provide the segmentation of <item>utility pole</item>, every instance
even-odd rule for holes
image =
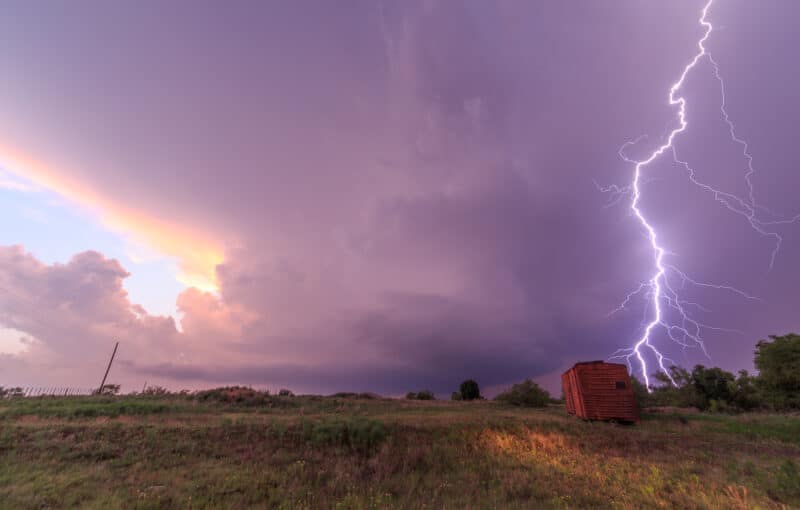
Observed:
[[[119,342],[116,342],[115,346],[106,370],[101,383],[100,387],[98,391],[98,395],[102,394],[102,391],[104,387],[106,380],[108,374],[118,348]]]

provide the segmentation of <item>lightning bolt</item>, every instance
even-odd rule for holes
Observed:
[[[730,285],[705,283],[692,278],[675,266],[666,262],[665,257],[670,254],[660,242],[656,230],[641,210],[643,175],[646,167],[667,152],[671,153],[674,162],[685,169],[690,182],[711,195],[720,204],[745,219],[752,229],[761,235],[772,239],[774,244],[770,262],[771,269],[782,243],[782,237],[772,229],[776,226],[800,221],[800,214],[787,219],[757,204],[752,179],[755,173],[753,158],[749,151],[748,143],[736,133],[736,128],[726,108],[725,86],[719,66],[704,46],[714,29],[707,16],[714,0],[708,0],[697,23],[705,29],[697,44],[698,50],[682,71],[678,80],[671,85],[668,96],[669,105],[677,107],[677,127],[669,131],[665,141],[644,159],[636,160],[626,157],[626,150],[642,140],[643,136],[623,144],[618,153],[622,160],[634,165],[634,175],[631,184],[621,187],[616,185],[602,186],[595,184],[600,191],[612,194],[611,206],[626,196],[631,195],[630,209],[647,234],[654,257],[654,272],[648,281],[642,283],[625,298],[612,314],[623,310],[637,296],[643,295],[646,301],[642,336],[629,348],[619,349],[610,358],[625,359],[632,370],[631,361],[637,361],[646,386],[650,390],[647,362],[644,354],[648,352],[656,359],[659,368],[674,386],[674,381],[664,362],[672,362],[654,344],[653,337],[656,330],[662,330],[668,338],[683,348],[698,347],[708,356],[702,335],[705,330],[736,331],[709,325],[694,319],[689,310],[694,308],[707,311],[701,304],[681,299],[677,286],[692,286],[731,292],[749,300],[760,299]],[[743,197],[721,190],[701,181],[689,163],[680,159],[674,144],[676,137],[687,129],[686,98],[679,94],[687,77],[703,60],[709,63],[719,84],[721,99],[720,109],[722,117],[728,128],[731,140],[741,147],[741,154],[748,164],[744,177],[749,195]],[[768,213],[770,219],[762,219],[760,212]],[[667,318],[667,312],[671,313],[673,318]]]

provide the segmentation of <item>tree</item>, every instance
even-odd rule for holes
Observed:
[[[735,376],[731,373],[717,367],[707,368],[702,365],[696,365],[693,370],[691,376],[693,385],[698,395],[699,399],[697,405],[699,409],[704,410],[719,406],[722,402],[724,406],[731,403],[735,387]]]
[[[757,378],[749,375],[746,370],[740,370],[733,389],[732,402],[735,407],[745,411],[749,411],[757,408],[761,406],[763,401],[763,397],[759,391],[757,384]]]
[[[511,405],[527,407],[545,407],[551,400],[549,393],[532,380],[528,379],[523,382],[514,385],[509,389],[496,396],[495,400]]]
[[[683,407],[700,407],[703,403],[694,384],[694,380],[692,374],[683,368],[674,365],[669,367],[669,378],[665,373],[661,372],[654,374],[654,379],[660,382],[661,386],[651,388],[652,392],[650,401],[652,405]]]
[[[684,368],[673,365],[668,368],[672,380],[678,388],[684,387],[692,383],[692,375]],[[671,384],[670,379],[663,372],[659,372],[653,377],[656,379],[665,384]]]
[[[762,340],[757,343],[755,354],[755,366],[759,370],[758,383],[762,390],[765,398],[775,409],[800,408],[800,335],[791,333],[783,336],[770,335],[771,341]]]
[[[653,396],[648,391],[645,385],[636,378],[631,376],[631,385],[637,402],[639,407],[642,408],[650,406],[657,405],[655,401]]]
[[[662,385],[650,387],[651,393],[645,393],[642,385],[634,382],[634,390],[641,405],[660,406],[696,407],[701,410],[722,411],[746,411],[766,407],[778,410],[800,409],[800,335],[792,333],[783,336],[770,336],[770,340],[761,340],[756,344],[755,363],[760,375],[752,376],[745,370],[740,370],[737,376],[718,367],[707,368],[702,365],[695,366],[691,373],[680,367],[669,367],[669,374],[659,373],[653,375],[653,379]]]
[[[471,379],[465,381],[461,383],[460,387],[460,391],[462,400],[473,400],[481,398],[479,386],[477,382]]]
[[[429,390],[423,390],[419,392],[418,392],[416,396],[417,400],[435,400],[435,397],[433,393]]]
[[[698,393],[693,383],[692,375],[684,368],[672,365],[668,368],[669,375],[663,372],[658,372],[652,375],[652,380],[657,381],[660,385],[651,385],[648,392],[644,385],[638,382],[632,384],[640,407],[657,406],[690,407],[697,407],[699,402]]]

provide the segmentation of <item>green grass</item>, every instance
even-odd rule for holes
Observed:
[[[0,508],[445,508],[800,508],[800,417],[756,414],[736,416],[694,414],[646,415],[638,426],[626,426],[573,419],[559,405],[537,410],[504,407],[491,402],[440,402],[310,397],[243,397],[237,392],[233,398],[145,397],[67,397],[0,401]]]
[[[773,440],[788,443],[800,446],[800,416],[790,420],[782,416],[759,416],[754,418],[749,416],[727,417],[718,420],[708,427],[711,429],[741,436],[746,440]]]
[[[162,400],[106,397],[45,397],[41,398],[17,399],[9,406],[0,406],[0,418],[6,418],[24,416],[73,418],[97,417],[102,416],[114,417],[122,415],[132,415],[132,416],[181,412],[186,412],[192,408],[185,403],[172,402],[168,403]]]

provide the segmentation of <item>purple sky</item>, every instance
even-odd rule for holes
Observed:
[[[616,154],[622,143],[647,134],[627,155],[643,159],[675,124],[675,109],[668,106],[667,91],[696,51],[702,2],[374,2],[81,2],[8,2],[0,6],[0,187],[23,196],[34,213],[43,198],[20,187],[44,189],[86,213],[84,219],[163,261],[170,275],[135,295],[138,257],[122,260],[90,240],[59,260],[36,243],[66,230],[43,221],[34,233],[9,225],[0,245],[0,325],[23,346],[0,356],[0,384],[86,386],[96,384],[115,339],[122,343],[111,379],[135,390],[146,380],[175,388],[234,383],[309,391],[363,390],[395,394],[426,388],[446,394],[469,376],[492,388],[533,376],[557,393],[557,374],[577,361],[603,359],[640,338],[644,299],[609,318],[607,314],[652,273],[653,257],[643,230],[630,213],[628,196],[611,208],[594,183],[628,185],[634,169]],[[646,167],[641,206],[670,252],[667,259],[697,280],[734,285],[764,301],[692,286],[682,289],[700,320],[740,332],[706,331],[709,360],[697,349],[682,350],[658,331],[653,341],[678,363],[752,369],[753,345],[763,337],[799,330],[800,224],[776,227],[784,242],[770,271],[771,241],[687,180],[686,170],[665,157]],[[708,17],[715,29],[706,45],[724,74],[728,111],[754,157],[756,199],[784,217],[800,213],[795,121],[800,115],[796,86],[799,6],[792,1],[715,0]],[[685,82],[689,127],[675,146],[704,182],[744,197],[747,162],[720,115],[720,91],[711,66],[702,60]],[[171,316],[157,308],[166,299],[177,304]],[[71,225],[77,236],[87,226]]]

